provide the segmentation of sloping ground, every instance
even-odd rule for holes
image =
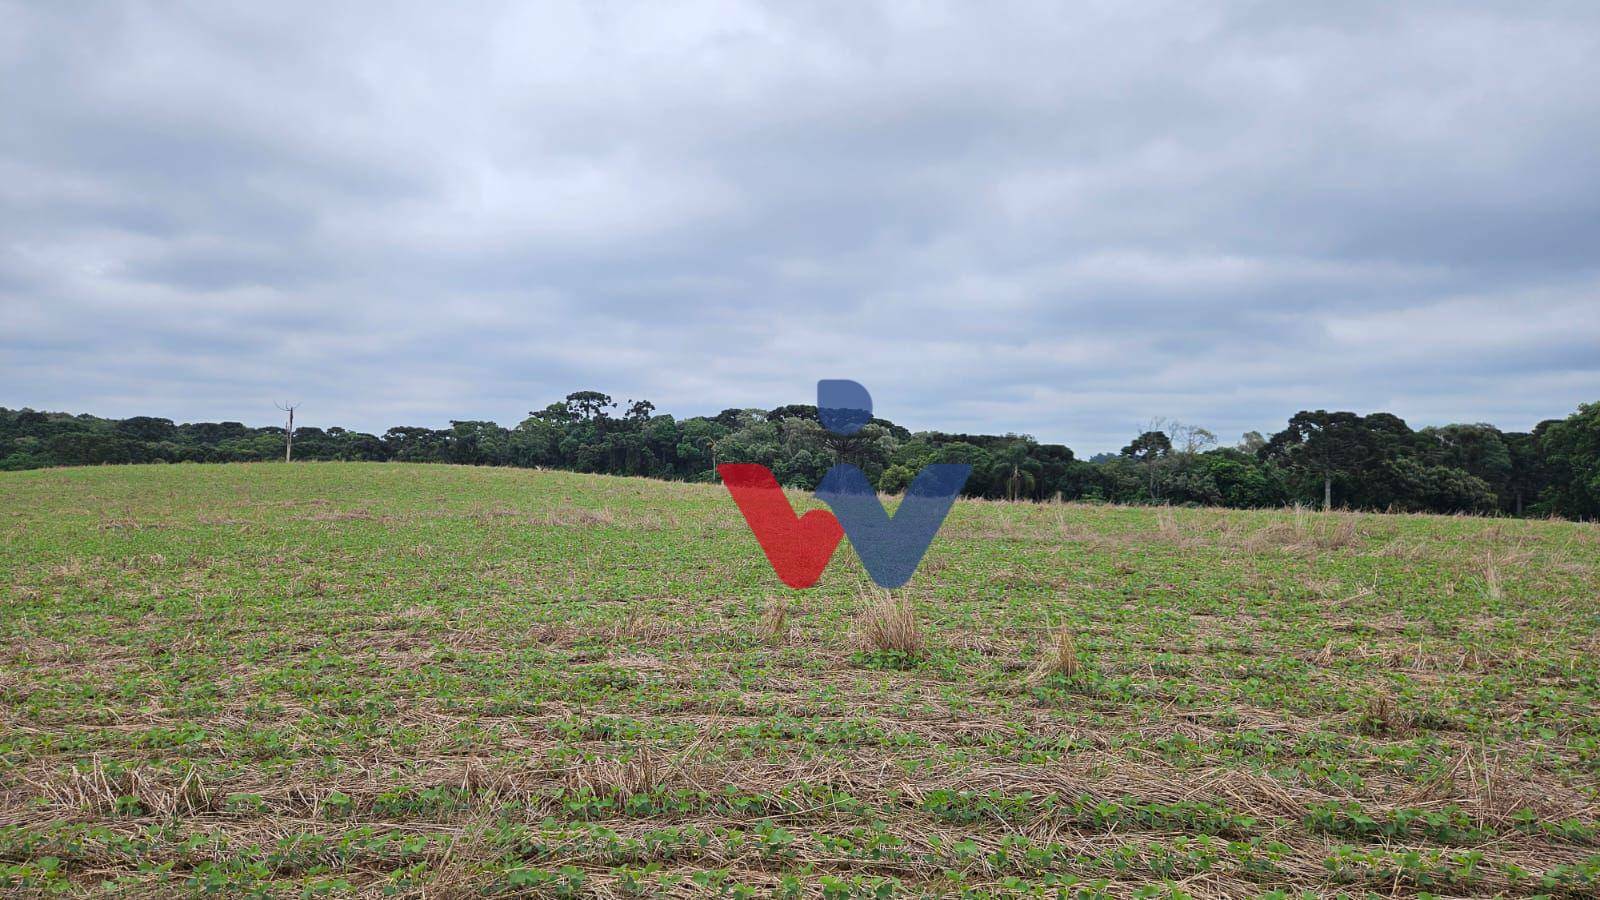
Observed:
[[[1286,894],[1594,895],[1600,882],[1600,531],[1565,522],[961,502],[907,589],[929,647],[920,657],[858,648],[853,617],[877,598],[846,544],[812,591],[783,589],[721,488],[543,472],[372,463],[80,469],[0,474],[0,890],[173,894],[660,895],[1282,896]],[[1067,627],[1077,647],[1077,675],[1031,677],[1053,626]]]

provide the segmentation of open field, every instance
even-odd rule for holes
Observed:
[[[0,891],[219,895],[886,896],[893,892],[980,896],[1072,896],[1597,895],[1600,871],[1600,528],[1563,522],[960,502],[906,590],[928,648],[919,655],[858,647],[858,612],[880,601],[845,543],[816,589],[783,589],[722,488],[525,470],[331,463],[299,465],[125,467],[0,473]],[[1073,636],[1075,674],[1035,675],[1056,626]]]

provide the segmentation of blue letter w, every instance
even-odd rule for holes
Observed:
[[[890,518],[863,472],[851,464],[837,464],[828,471],[815,494],[831,508],[873,581],[882,588],[898,588],[909,581],[970,474],[970,464],[931,464],[922,469],[912,482],[894,517]]]

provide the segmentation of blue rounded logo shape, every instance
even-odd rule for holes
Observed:
[[[970,475],[970,464],[930,464],[918,472],[892,518],[887,512],[865,474],[856,466],[841,463],[829,469],[814,495],[832,509],[873,582],[886,589],[903,587],[911,578]]]
[[[819,421],[829,431],[842,437],[858,433],[872,418],[872,398],[866,388],[856,381],[840,379],[824,379],[817,382],[817,402]]]

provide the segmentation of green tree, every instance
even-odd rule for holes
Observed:
[[[1322,481],[1323,509],[1331,509],[1334,477],[1355,474],[1358,467],[1372,455],[1370,435],[1362,418],[1351,412],[1331,412],[1318,410],[1299,412],[1290,419],[1287,427],[1273,436],[1260,452],[1262,458],[1279,462],[1291,470]]]
[[[1535,431],[1539,448],[1548,472],[1548,483],[1542,492],[1539,506],[1542,511],[1575,518],[1592,519],[1600,517],[1600,403],[1582,404],[1577,411],[1565,419],[1543,423]]]
[[[1424,441],[1427,452],[1425,457],[1431,464],[1460,469],[1482,480],[1498,495],[1509,493],[1509,483],[1513,469],[1510,450],[1501,432],[1490,424],[1456,424],[1421,429],[1417,434]]]
[[[1142,433],[1120,451],[1120,456],[1136,465],[1141,474],[1144,488],[1144,499],[1153,502],[1161,501],[1166,494],[1165,488],[1168,477],[1175,468],[1171,463],[1173,448],[1171,440],[1164,431],[1149,429]]]
[[[607,418],[607,410],[618,406],[609,395],[593,390],[572,392],[566,396],[566,409],[569,415],[581,421],[592,421]]]
[[[715,462],[716,442],[729,433],[729,429],[714,420],[698,417],[684,420],[681,426],[681,437],[675,450],[684,475],[693,480],[712,480]]]
[[[1497,498],[1486,482],[1461,468],[1433,465],[1414,458],[1397,458],[1384,464],[1398,485],[1396,506],[1410,511],[1453,512],[1487,512],[1495,509]]]
[[[1523,515],[1526,502],[1537,499],[1548,482],[1547,466],[1540,450],[1538,438],[1532,433],[1515,432],[1502,434],[1510,462],[1510,470],[1506,480],[1505,493],[1501,497],[1502,509],[1519,517]]]
[[[1146,462],[1164,457],[1172,452],[1172,443],[1167,434],[1158,430],[1150,430],[1142,433],[1120,451],[1120,455],[1138,462]]]
[[[445,458],[451,463],[473,465],[505,465],[510,457],[510,445],[509,432],[492,421],[474,420],[453,420],[449,431],[445,433]]]
[[[1216,488],[1218,499],[1214,502],[1236,508],[1259,508],[1281,506],[1286,500],[1285,488],[1275,469],[1261,462],[1253,455],[1234,449],[1224,448],[1201,454],[1189,470],[1203,476]]]

